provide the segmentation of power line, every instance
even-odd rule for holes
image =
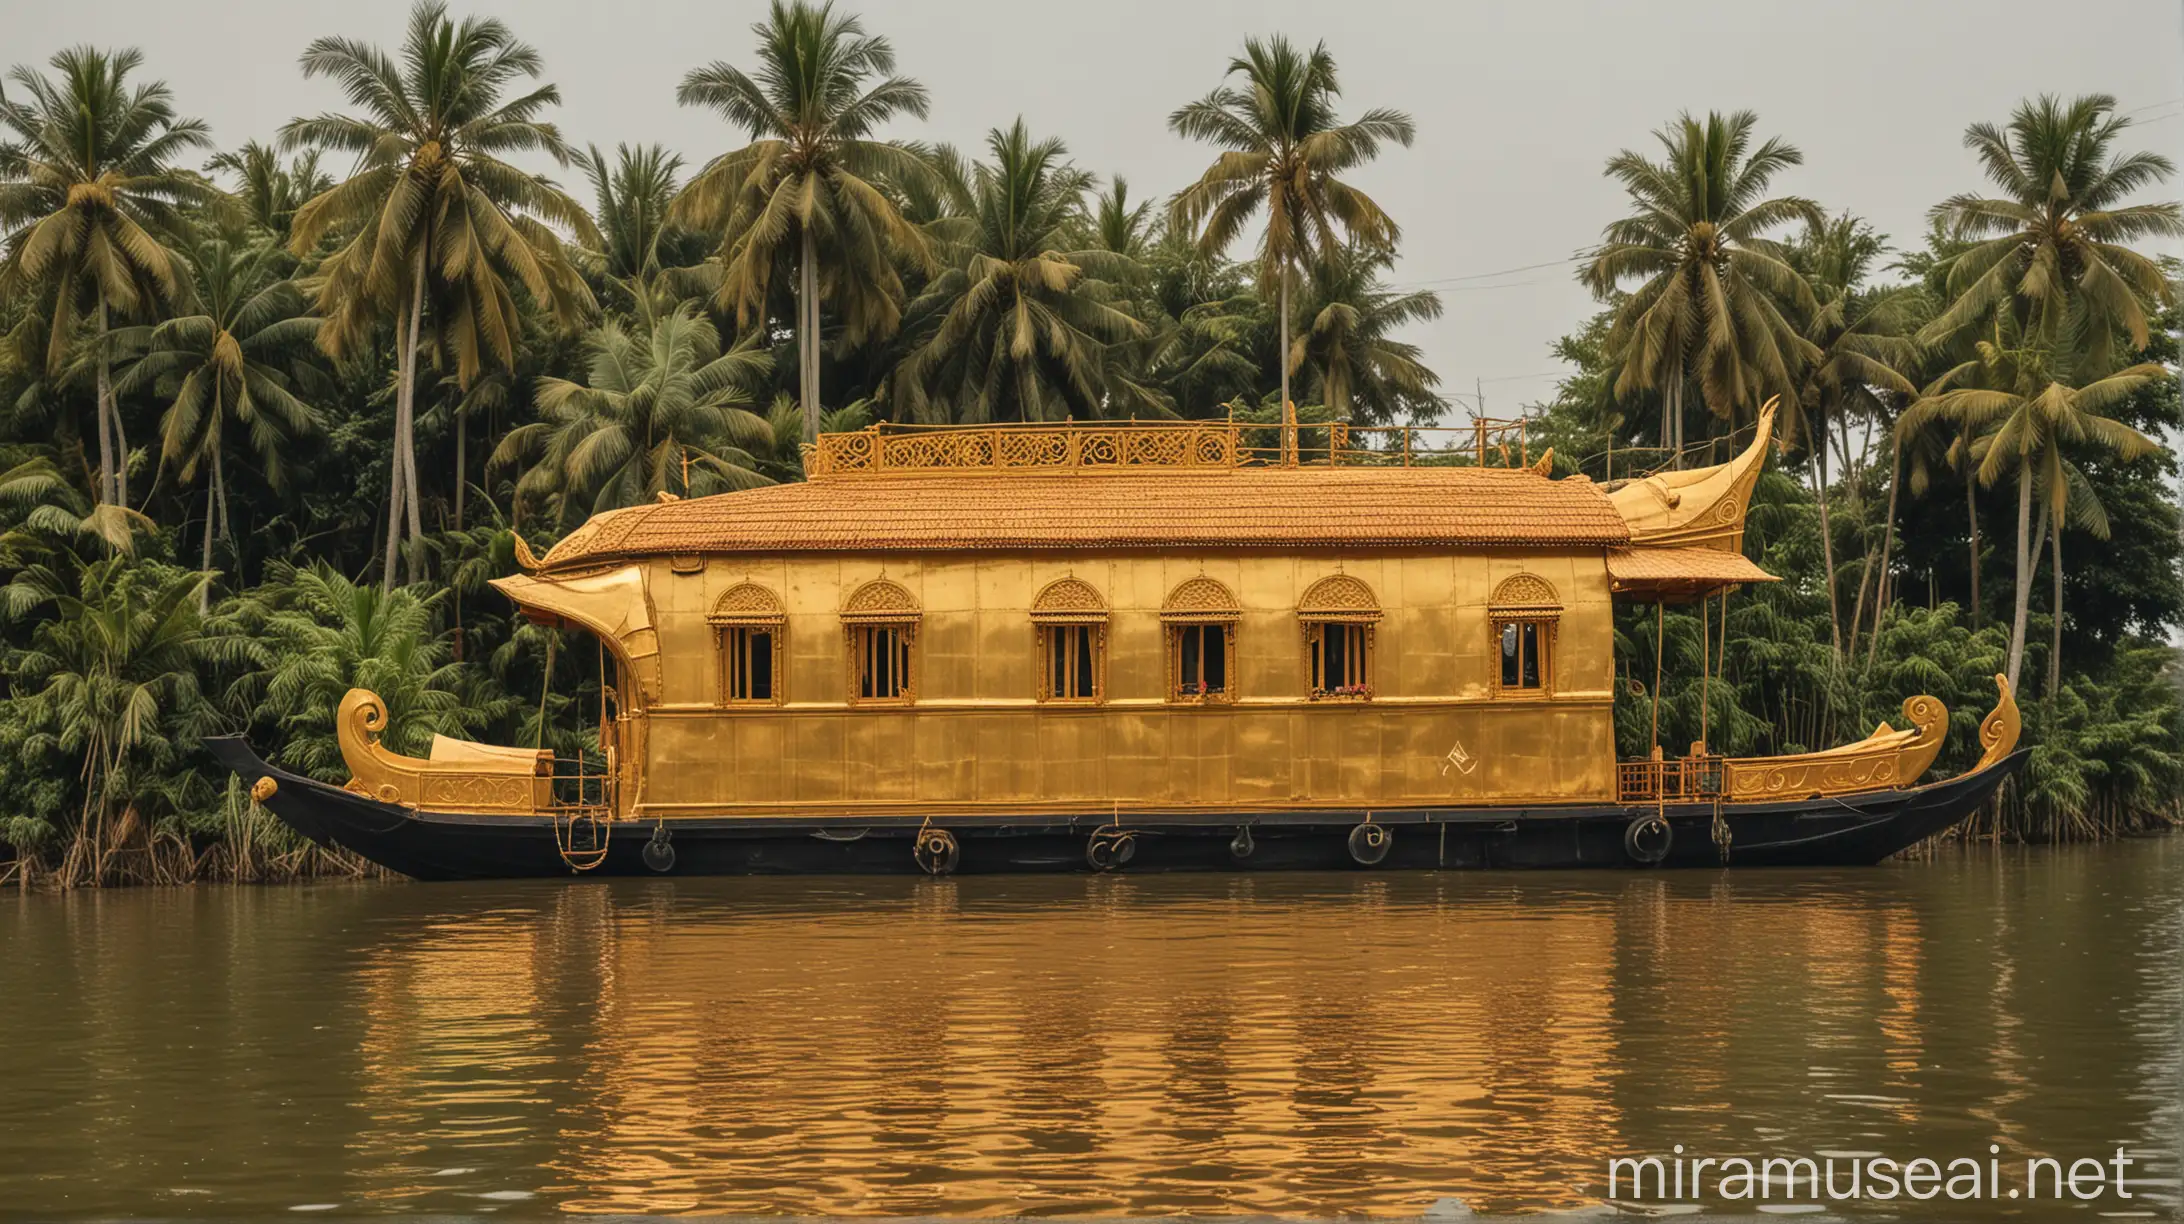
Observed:
[[[1518,375],[1502,376],[1478,381],[1498,383],[1545,377],[1560,377],[1565,371],[1557,370]]]
[[[1408,283],[1417,284],[1443,284],[1477,280],[1485,280],[1553,267],[1564,266],[1591,258],[1594,252],[1588,251],[1560,259],[1525,265],[1489,272],[1428,279]]]

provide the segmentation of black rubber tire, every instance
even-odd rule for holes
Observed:
[[[1229,851],[1232,857],[1240,861],[1250,858],[1256,848],[1250,827],[1247,825],[1239,827],[1238,832],[1229,844]]]
[[[655,825],[655,831],[642,849],[641,856],[646,866],[657,873],[665,874],[673,870],[678,855],[671,843],[671,835],[664,825]]]
[[[913,853],[917,865],[929,875],[940,876],[951,874],[960,861],[960,848],[954,836],[944,829],[928,828],[919,833],[914,842]]]
[[[1646,815],[1633,820],[1627,828],[1623,839],[1626,853],[1634,862],[1648,866],[1655,865],[1666,859],[1672,848],[1674,838],[1672,826],[1660,815]]]
[[[1362,866],[1374,866],[1383,861],[1392,847],[1393,831],[1389,826],[1367,823],[1355,826],[1347,838],[1348,849],[1353,861]]]

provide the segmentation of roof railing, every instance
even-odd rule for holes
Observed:
[[[1237,421],[1139,421],[1108,423],[1040,423],[967,426],[874,425],[855,432],[825,434],[803,450],[807,475],[816,478],[927,471],[1097,469],[1228,469],[1281,466],[1522,468],[1532,466],[1526,420],[1476,418],[1464,426],[1354,426],[1344,422],[1288,425]]]

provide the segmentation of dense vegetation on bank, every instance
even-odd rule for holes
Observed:
[[[73,48],[0,84],[0,741],[0,847],[9,875],[74,883],[345,870],[287,837],[197,747],[214,730],[247,731],[300,772],[341,779],[331,711],[352,684],[387,698],[394,746],[414,751],[434,732],[585,752],[596,662],[514,618],[483,583],[514,570],[515,533],[540,548],[597,510],[800,478],[799,442],[862,423],[1242,416],[1378,424],[1444,421],[1449,407],[1403,327],[1439,315],[1437,296],[1389,284],[1402,227],[1344,176],[1413,140],[1411,116],[1349,104],[1325,47],[1253,39],[1169,120],[1176,137],[1206,145],[1205,174],[1163,197],[1073,163],[1063,140],[1008,121],[971,151],[916,141],[929,93],[852,14],[780,2],[733,59],[692,68],[676,96],[720,115],[722,152],[694,167],[659,146],[571,149],[557,132],[548,67],[503,24],[420,3],[399,49],[329,35],[303,50],[299,70],[339,85],[344,109],[286,123],[276,143],[221,150],[137,52]],[[1623,749],[1642,753],[1655,737],[1654,661],[1664,664],[1658,738],[1742,753],[1793,751],[1858,736],[1915,691],[1942,696],[1968,734],[2001,671],[2022,677],[2033,769],[1981,831],[2033,837],[2096,835],[2169,818],[2184,774],[2184,723],[2170,638],[2184,619],[2174,459],[2154,438],[2178,425],[2171,278],[2144,248],[2184,232],[2176,204],[2145,199],[2172,167],[2129,144],[2127,116],[2103,97],[2028,100],[2006,123],[1966,129],[1965,192],[1935,206],[1931,231],[1900,248],[1853,215],[1768,189],[1801,155],[1746,113],[1681,117],[1606,164],[1631,201],[1576,264],[1603,307],[1556,346],[1575,372],[1531,415],[1565,470],[1607,480],[1728,453],[1779,396],[1781,453],[1758,490],[1748,548],[1785,583],[1624,623]],[[584,195],[524,166],[552,161]]]

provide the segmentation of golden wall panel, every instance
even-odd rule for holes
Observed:
[[[1452,554],[1024,557],[1003,555],[712,557],[698,573],[675,574],[665,560],[646,567],[664,657],[662,703],[651,712],[645,814],[733,811],[1075,807],[1430,804],[1604,798],[1612,794],[1611,623],[1605,561],[1600,553],[1537,554],[1510,550]],[[1171,589],[1202,574],[1228,585],[1243,606],[1232,667],[1241,700],[1232,706],[1168,707],[1165,640],[1157,613]],[[1310,585],[1339,571],[1369,585],[1384,616],[1375,629],[1374,701],[1307,702],[1304,636],[1295,605]],[[838,614],[846,592],[884,575],[919,601],[915,706],[849,709],[846,644]],[[1035,703],[1040,660],[1028,611],[1039,588],[1070,575],[1093,585],[1108,602],[1106,705],[1066,708]],[[778,594],[785,609],[785,706],[721,709],[714,632],[705,617],[720,593],[744,581]],[[1541,577],[1562,601],[1552,699],[1493,701],[1490,696],[1497,659],[1486,607],[1493,588],[1521,572]]]
[[[1290,726],[1296,716],[1286,709],[1272,710],[1248,707],[1240,711],[1217,713],[1231,722],[1231,751],[1236,764],[1231,777],[1229,796],[1238,804],[1282,804],[1291,801],[1294,794],[1296,762],[1289,751]]]
[[[1107,797],[1103,767],[1105,759],[1105,730],[1110,716],[1089,709],[1055,716],[1032,719],[1037,773],[1036,793],[1050,799],[1096,802]]]

